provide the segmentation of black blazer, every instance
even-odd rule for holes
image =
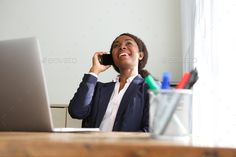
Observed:
[[[70,102],[69,107],[69,113],[72,118],[83,119],[82,127],[93,128],[99,128],[100,125],[106,111],[110,98],[115,86],[115,82],[103,83],[97,82],[97,78],[89,74],[85,74],[81,83],[80,84],[78,89],[74,96]],[[113,131],[142,131],[146,132],[149,131],[149,102],[148,87],[143,78],[138,75],[133,80],[123,96],[116,117],[113,128]]]

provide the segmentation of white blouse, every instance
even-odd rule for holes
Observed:
[[[124,94],[132,81],[137,75],[135,76],[133,76],[127,79],[126,83],[122,90],[121,89],[119,93],[119,89],[120,85],[119,78],[120,77],[118,77],[112,81],[116,82],[115,87],[114,89],[111,97],[109,103],[102,121],[100,125],[100,130],[105,132],[112,131],[116,116],[118,110],[120,105],[120,103],[122,99]]]

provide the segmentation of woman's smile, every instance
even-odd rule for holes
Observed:
[[[123,52],[119,54],[119,58],[125,58],[129,56],[129,54],[127,52]]]

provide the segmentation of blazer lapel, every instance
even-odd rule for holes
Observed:
[[[115,84],[115,82],[110,82],[112,83],[105,84],[101,91],[101,96],[99,102],[98,110],[99,110],[97,117],[98,118],[96,122],[96,126],[99,127],[106,111],[108,104],[110,100],[110,98],[113,92]]]
[[[117,130],[115,129],[119,126],[116,125],[116,121],[118,121],[121,117],[123,113],[124,113],[126,109],[128,104],[129,104],[130,100],[132,100],[131,97],[133,97],[138,90],[138,86],[139,88],[138,84],[139,84],[144,80],[141,78],[142,77],[138,75],[138,76],[133,79],[135,80],[133,80],[128,88],[125,93],[120,103],[120,104],[116,117],[114,125],[113,130]]]

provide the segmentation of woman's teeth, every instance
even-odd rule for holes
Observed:
[[[120,56],[118,57],[127,56],[129,55],[126,53],[122,53],[118,55]]]

